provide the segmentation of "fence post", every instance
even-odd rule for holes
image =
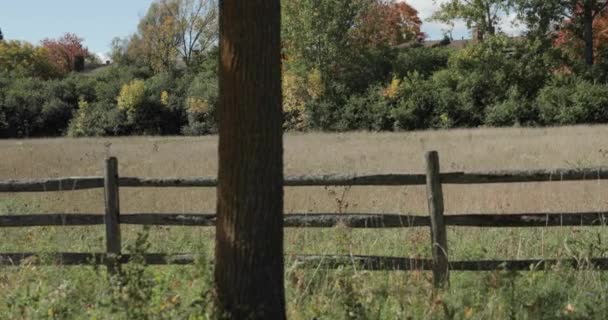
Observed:
[[[428,206],[431,224],[432,255],[433,263],[433,283],[436,288],[440,288],[449,283],[449,271],[448,258],[447,235],[444,220],[444,208],[442,187],[440,179],[440,169],[438,153],[435,151],[426,152],[426,181]]]
[[[119,198],[118,171],[118,165],[116,157],[111,157],[106,159],[105,164],[104,189],[105,195],[105,215],[106,237],[106,247],[108,272],[112,274],[116,273],[120,270],[119,261],[118,261],[121,251],[121,236],[119,220],[120,211]]]

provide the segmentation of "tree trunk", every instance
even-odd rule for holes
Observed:
[[[283,176],[282,113],[280,40],[280,0],[222,0],[220,5],[220,97],[218,114],[219,118],[219,166],[217,196],[217,213],[215,261],[215,285],[219,308],[229,319],[285,319],[283,248]]]
[[[494,17],[492,16],[491,9],[491,5],[489,2],[486,6],[487,26],[487,33],[491,35],[492,36],[494,36],[496,32],[495,30],[494,21]]]
[[[584,27],[584,35],[583,33],[584,41],[584,53],[585,63],[588,65],[593,65],[594,63],[593,33],[593,22],[594,18],[593,13],[593,8],[591,4],[586,3],[584,7],[584,15],[583,19]]]

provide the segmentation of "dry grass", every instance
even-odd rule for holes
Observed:
[[[439,151],[443,171],[546,168],[599,166],[608,164],[608,126],[579,126],[573,127],[534,129],[489,129],[434,131],[405,133],[288,134],[285,139],[285,171],[287,175],[334,173],[378,173],[423,172],[423,152],[434,149]],[[121,176],[214,176],[217,170],[217,137],[186,138],[182,137],[134,137],[129,138],[8,140],[0,141],[1,166],[0,179],[96,175],[101,175],[104,158],[111,155],[118,156]],[[452,213],[483,212],[534,212],[608,209],[606,183],[597,181],[482,186],[445,186],[447,212]],[[123,212],[213,212],[215,208],[214,189],[124,189],[122,195]],[[423,187],[400,187],[374,188],[360,187],[349,190],[344,199],[348,204],[347,212],[383,212],[426,213],[426,206]],[[40,204],[45,212],[102,212],[102,190],[76,192],[18,195],[19,199],[32,199]],[[286,212],[337,212],[335,196],[321,188],[289,188],[286,194]]]
[[[431,295],[429,273],[368,272],[300,270],[287,265],[289,316],[294,319],[310,319],[349,306],[352,301],[362,301],[371,310],[377,307],[384,316],[369,316],[380,319],[411,318],[440,319],[444,307],[455,311],[459,318],[488,319],[513,319],[509,308],[518,308],[513,314],[538,318],[538,314],[556,315],[572,303],[578,311],[593,296],[590,310],[600,312],[599,316],[582,310],[580,318],[605,319],[604,307],[595,302],[605,301],[605,274],[577,270],[545,273],[523,273],[517,277],[517,291],[511,291],[500,273],[452,273],[452,289],[445,293],[445,303]],[[608,165],[608,126],[541,129],[484,129],[402,133],[288,134],[285,139],[286,175],[340,173],[354,174],[375,173],[422,172],[424,151],[439,150],[443,171],[577,167]],[[0,179],[101,175],[104,157],[118,156],[121,176],[214,176],[217,169],[217,138],[151,137],[128,138],[10,140],[0,141]],[[539,258],[606,256],[605,233],[601,228],[561,228],[497,229],[449,228],[450,259]],[[554,212],[608,209],[607,182],[589,181],[481,186],[445,186],[447,213],[488,212]],[[286,253],[357,254],[429,257],[428,228],[373,230],[351,230],[339,227],[331,229],[290,229],[285,233]],[[96,304],[105,289],[91,278],[100,277],[88,269],[70,269],[68,280],[63,280],[63,270],[20,268],[4,278],[0,274],[0,301],[20,301],[34,313],[77,301],[98,307],[76,309],[75,314],[106,310]],[[393,212],[426,214],[426,200],[424,187],[355,187],[351,188],[287,188],[285,212]],[[103,227],[49,228],[1,229],[0,252],[31,251],[104,251]],[[215,208],[214,189],[123,189],[121,193],[122,212],[213,212]],[[101,190],[29,194],[0,194],[0,203],[30,203],[29,212],[103,212],[103,195]],[[155,227],[150,232],[150,252],[193,252],[202,244],[213,253],[213,228]],[[154,269],[156,279],[166,278],[185,287],[159,289],[159,295],[180,293],[194,296],[193,287],[201,286],[194,268]],[[28,282],[53,292],[39,302],[30,302]],[[124,226],[123,231],[124,244],[133,243],[138,227]],[[27,318],[21,310],[0,303],[0,311]],[[73,290],[72,296],[56,300],[52,294],[63,287]]]

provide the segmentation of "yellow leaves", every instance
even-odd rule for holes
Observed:
[[[169,93],[166,91],[162,91],[160,97],[160,101],[163,106],[168,106],[169,104]]]
[[[308,98],[309,98],[306,86],[302,84],[305,82],[296,75],[286,72],[283,75],[282,89],[283,91],[283,107],[286,129],[303,129],[305,125],[305,105]]]
[[[320,69],[314,69],[308,74],[307,81],[308,86],[307,90],[308,94],[314,99],[318,99],[324,95],[326,90],[322,75]]]
[[[89,104],[84,98],[84,97],[81,96],[79,99],[78,104],[79,109],[84,111],[85,110],[88,108]]]
[[[573,305],[569,303],[568,303],[564,309],[564,313],[567,314],[571,314],[575,312],[575,309]]]
[[[474,309],[471,307],[466,307],[464,311],[464,317],[467,319],[469,319],[473,317],[474,313]]]
[[[145,88],[143,80],[136,79],[127,84],[123,85],[117,98],[118,108],[121,110],[125,110],[129,114],[133,114],[137,109],[143,105],[145,98]]]
[[[56,75],[56,72],[48,61],[47,52],[43,47],[37,47],[27,42],[11,40],[13,41],[0,41],[0,71],[9,72],[15,71],[20,74],[28,76],[39,76],[44,78],[48,78]]]
[[[210,110],[209,104],[206,100],[195,97],[188,97],[186,100],[187,112],[191,114],[198,115],[207,114]]]
[[[302,83],[301,79],[295,75],[287,73],[283,74],[283,81],[282,85],[283,93],[283,108],[286,112],[298,110],[303,110],[306,98],[307,93],[305,88],[301,85]]]
[[[170,69],[176,62],[177,50],[179,26],[176,20],[169,11],[170,7],[157,3],[153,3],[150,7],[146,16],[142,18],[138,27],[140,36],[141,46],[142,52],[150,65],[156,72],[161,72]]]
[[[84,131],[83,123],[86,116],[87,111],[89,108],[89,102],[84,99],[85,98],[81,96],[79,99],[78,104],[78,110],[76,116],[72,119],[73,130],[76,135],[81,135]]]
[[[383,94],[386,98],[393,100],[397,98],[399,94],[400,84],[401,86],[401,80],[395,76],[394,76],[390,83],[388,87],[384,89]]]
[[[160,307],[160,311],[164,311],[169,309],[173,309],[180,305],[181,301],[180,300],[180,295],[178,294],[167,298],[166,300],[161,303]]]

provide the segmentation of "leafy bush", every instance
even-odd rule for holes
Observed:
[[[351,96],[346,103],[341,113],[341,117],[336,127],[339,131],[354,130],[369,130],[374,131],[387,130],[391,130],[394,121],[391,115],[391,102],[382,95],[382,88],[373,86],[369,88],[365,94]]]
[[[51,97],[46,99],[42,107],[40,115],[43,123],[39,136],[55,136],[64,135],[67,131],[68,126],[73,114],[74,106],[65,101],[55,97]]]
[[[511,126],[515,125],[520,126],[526,126],[538,124],[538,111],[534,104],[524,98],[514,89],[510,90],[508,99],[491,106],[486,109],[485,122],[486,125],[495,126]]]
[[[70,123],[68,131],[68,135],[73,137],[92,136],[103,136],[124,134],[126,119],[124,114],[117,109],[115,105],[105,102],[97,102],[89,103],[83,100],[79,104],[79,108],[75,116]]]
[[[395,129],[408,130],[425,129],[433,126],[437,111],[436,107],[437,103],[437,97],[435,89],[432,82],[424,79],[418,73],[414,73],[406,77],[401,85],[400,92],[401,96],[397,103],[396,108],[391,112],[395,120]]]
[[[597,64],[593,68],[571,60],[548,42],[531,37],[514,39],[499,35],[490,37],[459,50],[439,46],[430,48],[422,46],[398,49],[380,45],[355,49],[338,46],[327,39],[323,40],[327,48],[285,48],[286,62],[283,67],[284,130],[410,130],[461,127],[595,123],[607,123],[605,91],[608,77],[608,49],[598,50]],[[0,138],[68,135],[79,136],[87,135],[176,134],[196,135],[211,134],[217,132],[218,78],[219,53],[216,49],[201,54],[187,67],[154,73],[146,64],[127,59],[83,73],[71,73],[60,79],[44,66],[42,49],[20,42],[4,42],[0,49]],[[305,38],[317,44],[317,36],[308,33]],[[331,5],[344,10],[344,2],[339,1]],[[18,58],[20,62],[3,66],[2,61],[8,62]],[[338,39],[344,38],[342,34],[331,34]],[[309,57],[304,57],[296,53],[301,51]]]
[[[400,51],[393,63],[393,72],[399,77],[404,77],[409,73],[413,73],[415,72],[426,78],[430,76],[437,71],[447,68],[449,58],[454,52],[454,50],[449,48],[431,48],[419,47],[417,48],[407,48]]]
[[[217,130],[217,121],[216,112],[219,95],[217,68],[217,60],[211,59],[207,59],[203,64],[200,72],[194,77],[185,91],[184,95],[185,97],[184,101],[187,117],[187,125],[182,128],[182,133],[189,135],[201,135],[213,133]]]
[[[46,100],[43,93],[44,85],[43,81],[32,78],[17,78],[11,82],[4,92],[4,101],[0,103],[0,113],[7,124],[4,129],[0,131],[0,137],[25,137],[36,136],[42,134],[45,124],[43,118],[41,117],[42,107]]]
[[[26,42],[18,41],[0,41],[0,71],[10,74],[17,77],[34,77],[46,79],[56,77],[58,73],[47,59],[46,49],[40,47],[36,47]]]
[[[284,121],[284,130],[304,130],[306,125],[305,110],[306,103],[310,98],[305,86],[302,86],[303,79],[297,75],[287,71],[282,74],[283,111]]]
[[[182,131],[185,135],[203,135],[212,133],[215,129],[215,125],[213,117],[213,111],[209,102],[199,98],[191,97],[188,98],[186,103],[187,105],[188,125],[183,128]]]
[[[340,130],[338,123],[342,116],[341,114],[349,93],[348,87],[338,83],[330,83],[323,87],[323,95],[313,95],[309,92],[311,98],[306,102],[305,109],[306,113],[305,116],[310,129],[314,129],[329,130],[333,131]]]
[[[539,91],[551,77],[551,73],[557,61],[552,52],[545,52],[540,41],[511,39],[503,36],[495,36],[457,52],[450,56],[448,68],[435,73],[432,77],[439,96],[438,107],[449,120],[451,125],[457,127],[474,127],[486,124],[494,125],[531,124],[536,121],[535,109],[528,106],[529,102],[535,99]]]
[[[145,84],[143,80],[137,79],[127,84],[123,85],[117,98],[117,103],[119,110],[125,111],[129,118],[133,118],[140,108],[142,108],[145,101]]]
[[[537,101],[540,111],[540,116],[542,123],[547,125],[558,124],[563,125],[570,124],[593,123],[603,123],[608,122],[608,85],[602,84],[595,84],[589,81],[578,78],[571,77],[567,78],[559,78],[541,91],[538,97]]]

